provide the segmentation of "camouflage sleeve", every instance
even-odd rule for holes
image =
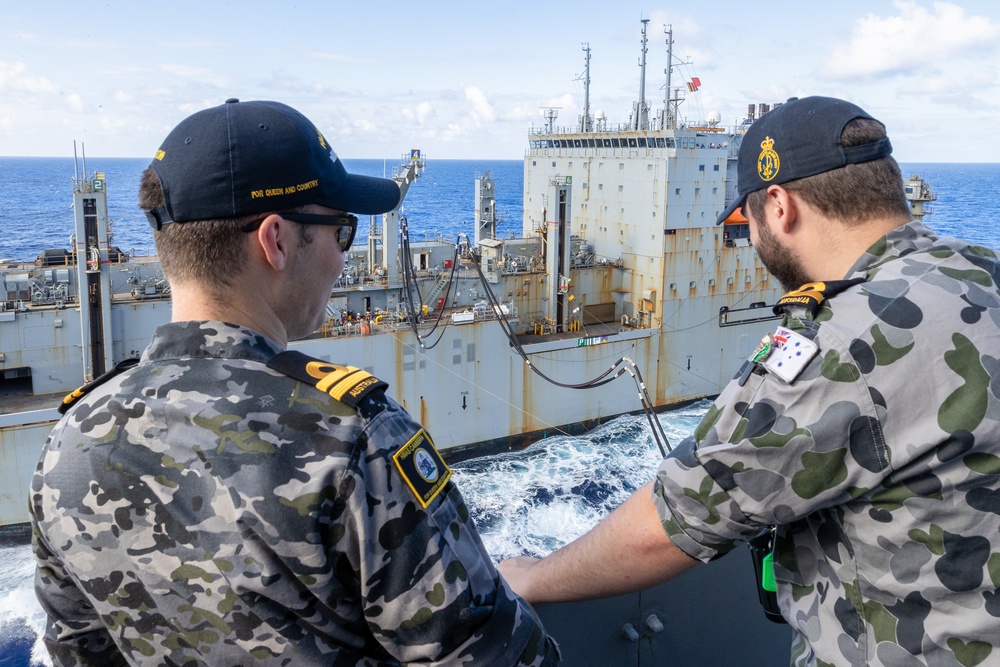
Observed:
[[[65,570],[61,561],[55,554],[41,533],[37,521],[33,521],[32,546],[36,561],[35,586],[36,595],[41,606],[48,616],[43,640],[55,667],[109,666],[114,667],[128,665],[84,593]],[[31,503],[31,514],[35,515],[35,504]]]
[[[533,665],[554,664],[556,652],[533,609],[507,587],[490,560],[458,488],[450,480],[427,505],[407,484],[391,455],[411,439],[421,428],[400,408],[393,404],[366,428],[367,441],[350,499],[351,507],[343,514],[354,526],[348,526],[341,539],[354,542],[345,552],[356,554],[364,612],[372,632],[385,649],[400,661],[433,664]]]
[[[670,539],[691,556],[705,562],[732,549],[734,545],[755,535],[763,526],[790,523],[820,508],[842,503],[877,485],[889,472],[889,462],[879,417],[878,393],[869,390],[864,377],[834,329],[807,323],[799,330],[819,344],[819,352],[790,385],[770,373],[752,373],[742,387],[735,379],[725,389],[691,437],[683,443],[658,467],[653,498]]]

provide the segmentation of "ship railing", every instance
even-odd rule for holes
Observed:
[[[368,320],[345,322],[336,322],[329,320],[321,327],[320,332],[323,337],[331,338],[350,337],[358,337],[372,334],[372,324]]]
[[[512,302],[504,303],[500,304],[501,311],[490,307],[485,301],[480,301],[473,305],[472,311],[476,320],[497,320],[502,317],[508,320],[516,320],[518,317],[518,310],[516,305]]]
[[[773,309],[763,302],[752,303],[748,308],[731,308],[724,306],[719,310],[719,326],[724,327],[733,326],[777,319],[781,316],[774,314]]]
[[[318,332],[324,338],[359,337],[380,334],[393,334],[401,330],[412,330],[406,313],[392,311],[379,313],[369,318],[342,322],[331,317],[323,324]],[[471,310],[475,321],[485,321],[496,320],[502,317],[508,320],[518,320],[517,306],[513,302],[502,304],[499,313],[482,302],[473,305]],[[417,324],[418,330],[430,330],[434,328],[435,315],[432,313]]]
[[[593,134],[628,133],[634,135],[642,133],[659,132],[661,131],[659,127],[647,127],[640,129],[635,129],[630,124],[624,123],[620,123],[612,124],[604,123],[597,126],[592,130],[583,134],[578,125],[570,126],[554,126],[550,128],[546,126],[533,126],[529,128],[529,135],[533,136],[540,135],[568,135]]]
[[[401,329],[410,329],[404,316],[386,312],[377,314],[369,318],[342,322],[330,317],[322,326],[319,332],[322,336],[328,338],[359,337],[373,335],[381,333],[393,333]]]

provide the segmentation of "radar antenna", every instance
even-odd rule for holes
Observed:
[[[561,107],[543,107],[543,115],[546,120],[546,133],[551,134],[554,132],[554,122],[558,116],[558,112]]]

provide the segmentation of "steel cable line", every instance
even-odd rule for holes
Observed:
[[[473,264],[492,310],[511,347],[532,372],[551,384],[568,389],[589,389],[603,386],[628,373],[635,383],[641,407],[649,422],[652,434],[659,450],[664,458],[671,447],[662,425],[655,414],[652,400],[649,395],[639,369],[630,357],[623,356],[618,359],[605,371],[593,379],[574,384],[561,382],[548,376],[533,364],[503,312],[502,307],[484,274],[479,259],[473,254]],[[424,345],[424,340],[432,335],[439,328],[444,311],[443,307],[438,309],[438,315],[429,333],[421,334],[417,327],[417,310],[413,298],[415,293],[419,304],[423,301],[412,260],[407,221],[405,216],[400,216],[400,227],[401,259],[404,287],[404,301],[407,309],[408,323],[422,349],[431,349],[440,342],[447,327],[447,320],[435,341],[429,345]],[[468,237],[461,232],[456,238],[453,260],[445,290],[445,304],[447,302],[459,263],[459,252],[463,236],[468,244]]]
[[[482,271],[480,263],[474,259],[473,261],[491,307],[497,315],[498,319],[511,346],[524,361],[531,371],[549,383],[560,387],[572,389],[587,389],[599,387],[607,384],[627,373],[633,378],[638,391],[640,404],[650,424],[651,431],[662,456],[672,449],[661,423],[655,414],[653,404],[639,370],[631,358],[624,356],[615,361],[608,369],[598,376],[582,383],[572,384],[560,382],[545,374],[532,363],[500,309],[500,304]]]
[[[444,307],[439,309],[434,323],[428,332],[421,334],[417,326],[418,310],[422,311],[423,301],[412,260],[412,254],[409,240],[408,225],[405,216],[400,216],[400,232],[403,280],[404,284],[403,293],[409,327],[414,334],[422,349],[431,349],[437,345],[443,337],[444,332],[448,325],[447,320],[442,327],[441,323],[444,312]],[[444,299],[446,304],[449,297],[454,278],[458,265],[459,245],[457,240],[455,248],[451,269],[445,289]],[[440,325],[441,330],[436,340],[428,345],[423,342],[432,336]],[[413,299],[414,292],[421,307],[417,309]]]

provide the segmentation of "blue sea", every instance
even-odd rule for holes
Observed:
[[[489,161],[461,160],[436,161],[427,159],[426,168],[410,187],[402,211],[407,217],[412,241],[438,236],[452,242],[460,232],[474,237],[474,187],[476,177],[488,171],[495,182],[496,210],[499,217],[498,234],[502,236],[521,233],[523,162],[519,160]],[[0,236],[0,258],[31,261],[45,248],[70,248],[69,237],[73,230],[72,187],[75,171],[73,158],[0,158],[0,218],[3,222],[3,232]],[[150,161],[144,158],[86,158],[86,173],[102,172],[106,175],[109,216],[113,224],[113,244],[131,254],[154,255],[151,231],[144,215],[137,205],[140,176]],[[389,175],[402,161],[385,162],[381,160],[344,160],[349,172],[375,176]],[[362,219],[358,232],[360,240],[367,238],[368,224]]]
[[[521,553],[542,556],[580,535],[650,478],[660,457],[646,423],[639,417],[621,417],[582,437],[550,437],[523,451],[456,465],[456,476],[491,553],[497,559]],[[73,158],[0,158],[0,257],[31,261],[45,248],[70,248],[69,237],[73,225],[72,198]],[[474,179],[487,170],[495,180],[500,236],[521,232],[522,161],[427,160],[425,173],[411,186],[403,208],[414,241],[437,236],[451,241],[461,232],[473,236]],[[967,164],[903,163],[904,176],[918,174],[929,182],[937,197],[925,222],[941,235],[959,236],[982,245],[1000,248],[1000,232],[994,223],[995,194],[1000,191],[1000,164]],[[31,589],[34,566],[28,546],[0,543],[0,667],[20,667],[49,663],[37,635],[45,622]],[[148,159],[87,158],[87,171],[106,173],[110,216],[114,224],[114,244],[129,253],[153,254],[147,221],[136,205],[139,177]],[[690,434],[709,405],[702,402],[659,416],[672,443]],[[378,176],[390,173],[395,164],[376,160],[346,160],[349,171]]]
[[[428,160],[422,175],[411,186],[403,206],[413,241],[439,236],[451,242],[460,232],[473,236],[474,178],[487,171],[496,182],[497,211],[500,218],[498,233],[502,236],[521,233],[523,166],[522,160]],[[72,186],[75,171],[73,158],[0,158],[0,259],[33,260],[44,248],[70,248],[69,237],[73,229]],[[935,212],[925,220],[941,235],[956,235],[987,246],[997,246],[1000,236],[994,229],[992,196],[1000,190],[1000,164],[903,163],[903,175],[918,174],[929,182],[938,198],[930,207]],[[143,158],[87,158],[86,171],[106,173],[109,215],[113,223],[114,243],[128,253],[153,254],[152,236],[145,218],[137,206],[138,179],[150,160]],[[344,160],[349,171],[376,176],[389,175],[400,161],[366,160]],[[359,224],[359,237],[367,236],[367,224]]]

